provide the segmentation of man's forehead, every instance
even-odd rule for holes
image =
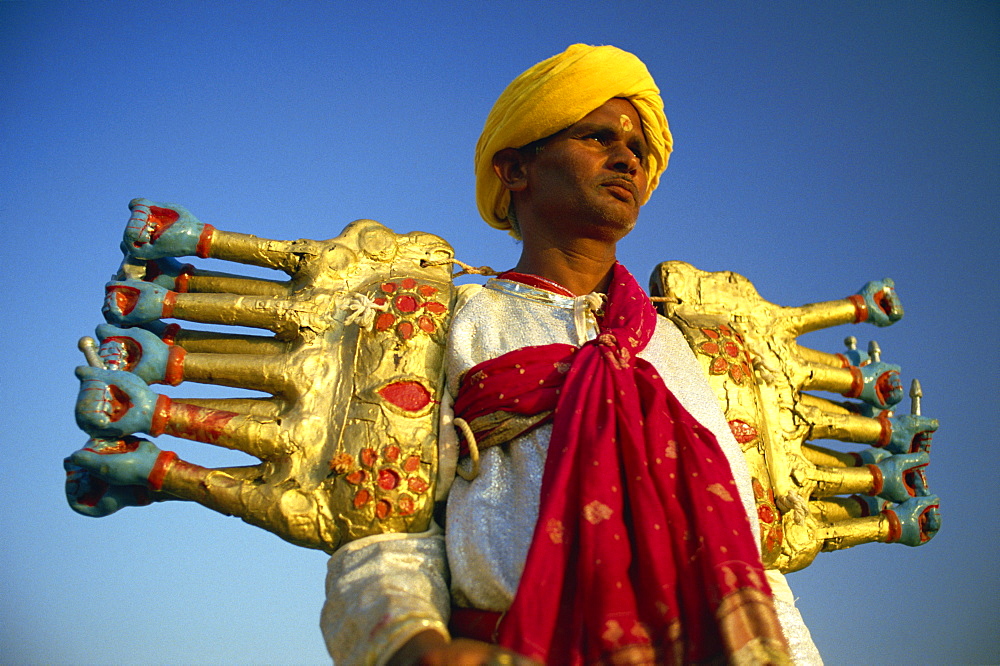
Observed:
[[[645,134],[641,119],[635,107],[629,100],[621,98],[612,98],[569,127],[577,127],[591,125],[602,125],[628,133],[634,132],[641,137]]]

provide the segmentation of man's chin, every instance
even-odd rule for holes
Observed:
[[[637,218],[633,216],[609,215],[605,215],[600,222],[594,225],[595,235],[602,240],[612,242],[617,242],[633,231],[637,223]]]

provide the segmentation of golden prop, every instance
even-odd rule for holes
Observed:
[[[164,433],[243,451],[262,459],[258,466],[211,470],[177,460],[158,461],[149,478],[162,474],[158,489],[168,496],[195,501],[268,530],[295,544],[333,552],[342,542],[375,533],[426,530],[432,512],[437,469],[438,409],[441,400],[443,356],[453,294],[448,265],[452,250],[442,239],[423,233],[397,235],[376,222],[360,219],[331,241],[275,241],[210,228],[201,233],[205,256],[282,270],[290,276],[290,281],[268,281],[178,267],[170,277],[170,263],[128,257],[117,282],[109,284],[105,310],[113,324],[144,324],[143,309],[189,321],[256,327],[273,331],[272,337],[160,328],[162,338],[170,344],[163,383],[190,381],[264,391],[265,398],[176,400],[157,395],[151,419],[138,429],[154,435]],[[103,357],[113,357],[118,369],[132,369],[157,346],[146,330],[104,328]],[[180,209],[138,200],[131,205],[153,236]],[[172,281],[171,288],[161,295],[145,291],[155,279]],[[80,424],[94,436],[128,435]],[[136,405],[142,397],[128,396],[123,401]],[[94,413],[93,404],[77,412]],[[139,245],[154,248],[159,239]]]
[[[868,285],[866,292],[840,300],[795,307],[781,307],[762,299],[748,279],[731,272],[708,273],[678,261],[662,263],[651,277],[651,292],[665,314],[680,328],[703,367],[749,463],[761,527],[762,551],[765,566],[789,572],[809,565],[818,553],[875,541],[920,544],[931,538],[938,529],[937,498],[927,493],[924,474],[930,437],[938,422],[919,416],[919,388],[915,391],[913,416],[894,417],[890,409],[901,397],[897,367],[881,363],[876,345],[869,354],[829,354],[798,345],[796,337],[806,332],[871,319],[884,326],[903,315],[889,280]],[[831,439],[879,447],[860,454],[839,452],[808,443],[815,439]],[[802,391],[830,391],[865,400],[868,404],[840,404]],[[899,504],[889,507],[875,496],[889,497]]]
[[[353,222],[336,240],[275,241],[220,230],[198,221],[181,207],[134,199],[123,246],[127,254],[116,281],[108,284],[104,312],[111,325],[97,328],[102,344],[80,341],[91,368],[79,368],[78,424],[94,438],[67,461],[67,497],[75,510],[95,517],[150,500],[188,499],[268,530],[293,543],[332,552],[344,542],[374,533],[423,531],[430,523],[438,471],[438,409],[444,394],[444,350],[453,303],[452,250],[441,238],[416,232],[400,236],[370,219]],[[706,273],[679,262],[667,262],[654,271],[651,291],[699,357],[751,467],[766,566],[788,572],[808,565],[818,552],[874,541],[924,542],[938,530],[937,498],[927,493],[922,471],[935,421],[915,415],[895,417],[889,409],[901,398],[897,367],[882,363],[877,350],[831,355],[799,346],[795,337],[810,330],[870,319],[883,326],[902,316],[890,281],[872,284],[848,299],[790,309],[763,301],[749,281],[732,273]],[[132,434],[168,434],[248,452],[262,463],[242,468],[212,469],[192,465]],[[264,398],[174,399],[152,392],[146,384],[186,381],[264,391]],[[193,254],[281,270],[291,278],[285,281],[254,279],[182,266],[169,257]],[[256,327],[272,331],[272,336],[190,330],[158,322],[167,316],[201,323]],[[824,437],[876,446],[860,453],[844,453],[806,443]],[[834,391],[865,402],[842,405],[807,393],[806,389]],[[464,265],[464,273],[490,273]]]

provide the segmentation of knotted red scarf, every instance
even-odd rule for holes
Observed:
[[[499,411],[517,418],[551,412],[528,428],[552,419],[553,429],[542,480],[539,515],[517,594],[499,629],[499,644],[547,663],[703,663],[707,662],[784,663],[788,656],[750,526],[726,458],[711,432],[699,424],[667,389],[653,365],[637,356],[654,334],[657,316],[647,296],[624,266],[615,265],[598,337],[579,348],[562,344],[523,348],[473,367],[463,379],[455,412],[475,426]]]

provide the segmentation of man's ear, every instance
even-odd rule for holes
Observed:
[[[523,191],[527,187],[526,166],[527,160],[520,150],[512,148],[505,148],[494,154],[492,161],[494,170],[504,187],[511,192]]]

